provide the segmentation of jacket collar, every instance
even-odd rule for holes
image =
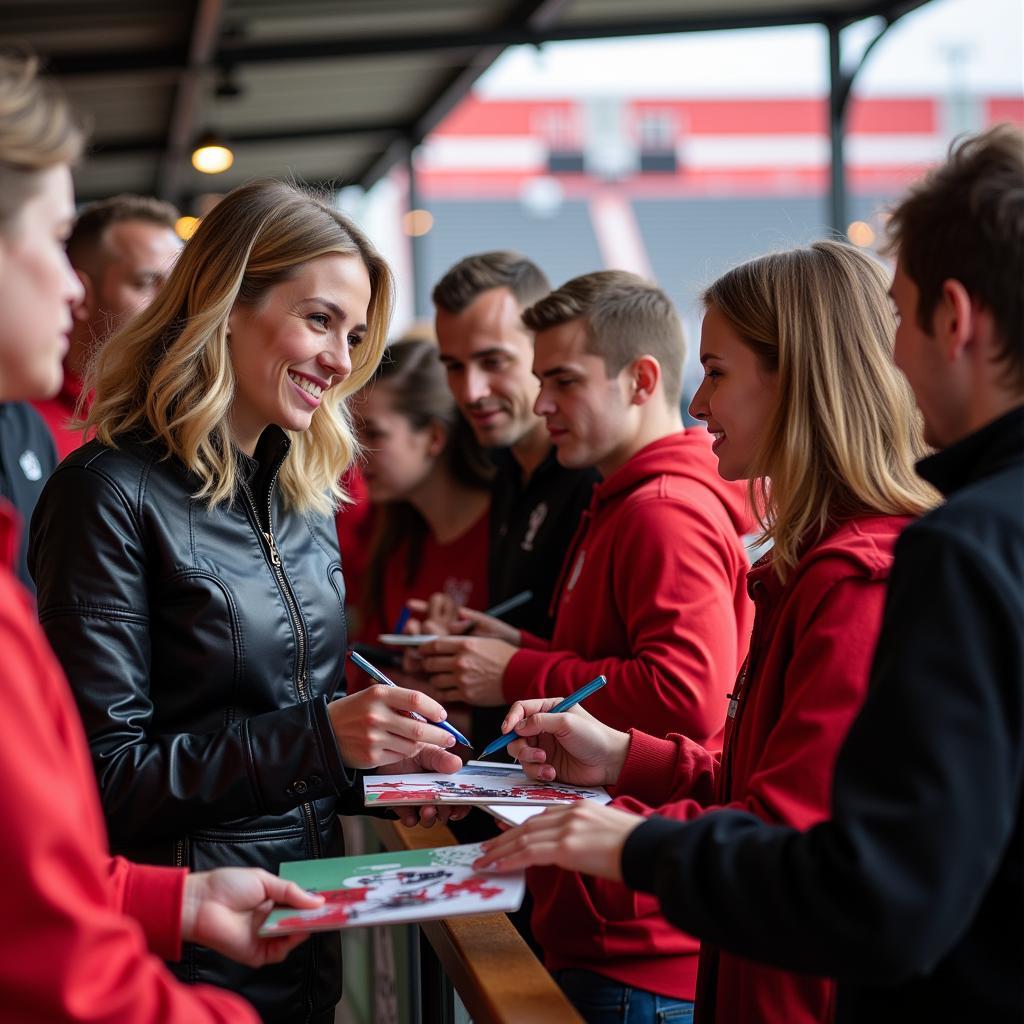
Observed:
[[[1024,458],[1024,406],[1019,406],[947,448],[919,461],[916,466],[917,473],[947,496],[976,481],[992,475],[1005,465]]]

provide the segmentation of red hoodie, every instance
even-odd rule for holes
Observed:
[[[741,537],[752,526],[743,485],[722,481],[706,430],[696,427],[651,443],[597,487],[565,564],[554,634],[548,650],[534,637],[525,638],[532,647],[514,655],[503,678],[506,698],[566,695],[600,672],[608,676],[608,685],[587,700],[587,710],[607,723],[623,730],[634,726],[661,736],[677,730],[714,749],[720,749],[728,693],[746,651],[753,610],[744,586],[748,564]],[[685,999],[693,999],[698,942],[669,926],[658,913],[656,899],[613,884],[554,869],[534,869],[528,874],[535,905],[532,926],[549,969],[586,968],[629,984]],[[648,962],[672,974],[672,984],[652,985]]]
[[[111,1024],[256,1024],[256,1013],[238,996],[205,986],[188,987],[174,979],[160,959],[180,956],[180,924],[185,870],[137,865],[109,855],[104,821],[87,744],[68,685],[32,613],[28,595],[0,560],[0,731],[0,815],[5,834],[0,847],[0,877],[4,882],[4,918],[0,938],[0,1015],[6,1024],[89,1021]],[[14,551],[15,512],[0,499],[0,559]]]
[[[607,675],[608,685],[587,700],[587,711],[618,729],[633,727],[661,736],[676,730],[720,750],[726,695],[745,654],[753,611],[744,586],[748,564],[741,537],[752,528],[744,485],[722,481],[706,429],[692,428],[649,444],[597,487],[566,558],[554,601],[557,622],[550,643],[524,633],[523,648],[512,657],[502,678],[506,701],[567,695],[598,674]]]
[[[749,589],[757,608],[748,664],[732,700],[721,758],[681,735],[661,739],[634,732],[627,759],[617,784],[618,807],[687,821],[722,805],[747,811],[768,821],[804,829],[828,817],[832,777],[837,753],[864,700],[881,619],[894,546],[910,518],[878,516],[849,520],[807,552],[783,586],[771,566],[770,553],[749,572]],[[832,1020],[833,983],[826,979],[779,970],[703,945],[700,952],[697,1019],[722,1024],[807,1024]]]

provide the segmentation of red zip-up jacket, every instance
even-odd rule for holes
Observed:
[[[565,561],[555,596],[555,628],[550,642],[523,633],[523,647],[511,658],[502,678],[506,701],[567,695],[598,674],[606,675],[609,684],[587,700],[587,711],[616,728],[634,727],[661,736],[677,731],[720,750],[726,695],[745,654],[753,610],[744,587],[748,562],[741,537],[753,527],[744,484],[726,482],[719,476],[709,434],[703,427],[688,429],[650,443],[596,488]]]
[[[658,735],[678,731],[713,749],[720,749],[728,693],[745,654],[753,614],[745,583],[749,565],[741,538],[752,526],[744,485],[721,480],[707,431],[696,427],[649,444],[598,487],[565,563],[553,637],[547,649],[535,638],[511,660],[503,680],[507,699],[565,695],[602,672],[609,684],[586,701],[588,711],[617,729],[636,727]],[[558,869],[533,869],[528,876],[534,903],[532,927],[550,969],[586,968],[628,984],[687,999],[694,998],[698,941],[670,927],[659,914],[656,898]],[[652,986],[647,957],[672,978],[672,983]]]
[[[174,979],[159,958],[176,959],[180,954],[180,926],[185,870],[139,865],[110,856],[91,758],[70,690],[33,614],[28,596],[9,570],[17,528],[16,514],[7,502],[0,502],[0,755],[0,819],[5,833],[0,848],[0,877],[4,881],[3,927],[0,931],[0,1018],[7,1024],[49,1024],[54,1021],[97,1024],[257,1024],[255,1012],[238,996],[205,986],[188,987]]]
[[[881,623],[887,581],[896,541],[910,518],[877,516],[848,520],[806,552],[783,586],[772,567],[770,553],[749,572],[749,588],[756,610],[749,658],[731,700],[723,753],[720,757],[680,734],[663,739],[633,731],[629,752],[616,787],[618,807],[687,821],[722,806],[746,810],[770,822],[805,829],[829,816],[832,777],[837,753],[866,696],[871,663]],[[721,1024],[807,1024],[831,1021],[834,986],[828,979],[779,970],[705,945],[701,945],[696,1018]]]

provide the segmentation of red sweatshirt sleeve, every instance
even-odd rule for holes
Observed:
[[[689,791],[690,770],[698,763],[693,746],[678,736],[680,760],[672,783],[679,788],[671,800],[657,807],[659,815],[688,821],[720,806],[748,811],[769,822],[805,829],[825,818],[829,812],[832,777],[839,748],[864,701],[885,593],[884,582],[848,577],[835,584],[810,613],[792,653],[785,676],[783,696],[777,718],[741,797],[725,805],[714,805],[703,786],[700,793]],[[614,802],[626,809],[648,814],[651,802],[643,797],[653,795],[638,788],[639,801],[626,796]]]
[[[720,733],[725,715],[726,695],[734,679],[739,658],[735,603],[737,553],[729,548],[718,525],[690,503],[668,499],[653,499],[638,503],[623,519],[614,550],[611,578],[612,594],[593,594],[594,616],[601,617],[600,602],[612,602],[626,628],[628,656],[584,658],[570,651],[520,649],[509,662],[503,677],[503,693],[509,703],[521,699],[567,695],[598,674],[607,676],[609,684],[588,699],[587,710],[608,724],[621,729],[636,728],[660,737],[677,730],[705,743]]]
[[[40,631],[20,600],[10,575],[0,570],[0,695],[4,713],[0,723],[0,816],[5,837],[0,846],[0,876],[5,880],[4,923],[0,936],[0,1013],[7,1024],[45,1024],[58,1021],[115,1024],[255,1024],[257,1016],[242,999],[224,991],[180,984],[148,949],[143,927],[152,927],[151,948],[170,953],[179,942],[182,872],[140,868],[110,858],[87,745],[66,683]]]

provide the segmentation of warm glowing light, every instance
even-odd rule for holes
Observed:
[[[184,215],[180,217],[176,220],[174,230],[179,237],[184,240],[188,240],[194,233],[198,227],[201,219],[193,216]]]
[[[848,227],[846,232],[850,242],[859,247],[870,247],[875,240],[875,232],[869,224],[863,221],[854,221]]]
[[[191,161],[196,170],[208,174],[216,174],[225,171],[232,166],[234,159],[233,153],[222,141],[211,136],[207,136],[200,140],[192,154]]]
[[[407,212],[403,217],[403,230],[407,235],[415,237],[425,235],[432,229],[434,221],[433,215],[425,209],[414,209]]]

